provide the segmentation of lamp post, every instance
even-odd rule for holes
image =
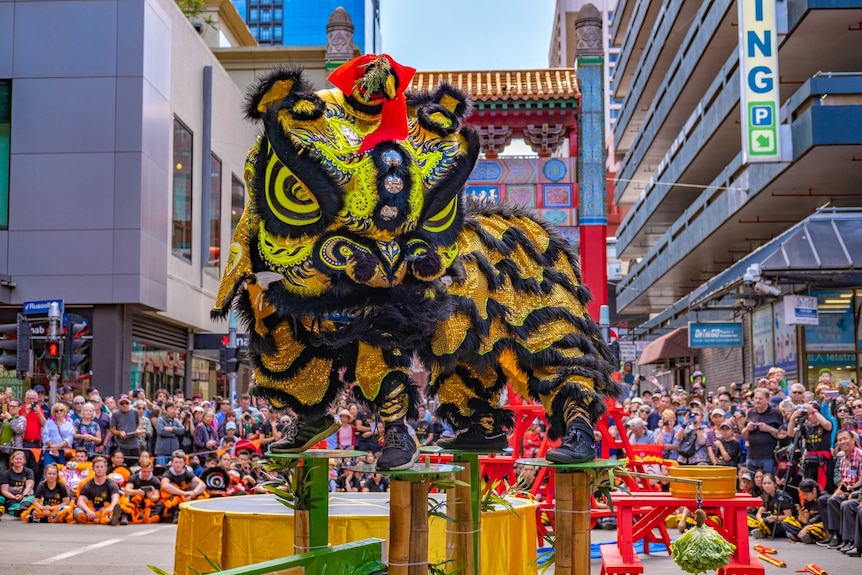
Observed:
[[[228,353],[228,358],[236,358],[237,337],[237,317],[235,311],[231,310],[229,314],[228,327],[229,332]],[[232,410],[237,407],[236,389],[237,371],[234,364],[234,368],[228,370],[229,384],[229,391]]]

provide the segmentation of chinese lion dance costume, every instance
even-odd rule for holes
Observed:
[[[445,448],[480,451],[502,450],[515,417],[499,405],[500,392],[509,381],[520,394],[542,402],[549,415],[549,435],[564,441],[547,456],[560,464],[582,462],[595,458],[593,424],[605,409],[605,398],[620,392],[610,377],[610,354],[586,308],[590,295],[580,280],[575,252],[553,228],[520,209],[464,200],[463,187],[479,155],[479,136],[464,123],[472,108],[466,95],[444,83],[430,93],[404,93],[415,71],[383,55],[367,55],[346,63],[331,74],[332,89],[314,92],[298,69],[274,70],[249,91],[246,116],[261,123],[264,131],[248,153],[245,174],[250,199],[236,229],[212,316],[223,319],[233,307],[250,330],[249,350],[257,381],[254,393],[267,397],[276,408],[291,407],[297,415],[284,437],[271,445],[271,452],[301,452],[334,432],[340,423],[327,409],[349,381],[357,399],[379,414],[384,425],[383,447],[376,466],[382,470],[409,469],[419,454],[406,429],[406,419],[416,417],[420,395],[408,372],[413,356],[430,370],[428,393],[438,395],[438,415],[462,433],[437,443]]]

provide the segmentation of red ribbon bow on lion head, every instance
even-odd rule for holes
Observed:
[[[328,78],[330,82],[348,96],[370,105],[381,105],[380,121],[377,127],[366,135],[359,149],[359,154],[369,150],[381,142],[389,140],[402,140],[406,138],[408,127],[407,123],[405,91],[416,71],[416,69],[399,64],[386,54],[379,55],[369,54],[354,59],[342,65],[332,72]]]

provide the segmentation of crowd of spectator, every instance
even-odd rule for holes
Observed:
[[[113,523],[175,521],[179,503],[191,499],[267,492],[261,485],[272,478],[258,463],[268,444],[281,438],[291,423],[291,415],[277,412],[264,399],[241,395],[236,407],[226,398],[185,398],[181,391],[157,390],[151,399],[141,390],[116,398],[101,398],[97,389],[80,396],[63,387],[55,405],[45,403],[45,390],[37,385],[20,400],[9,395],[2,397],[3,419],[13,434],[0,453],[0,503],[3,511],[33,522],[53,521]],[[796,382],[787,382],[781,368],[774,368],[754,385],[739,384],[708,390],[703,373],[695,371],[689,391],[664,389],[654,377],[647,380],[653,387],[633,396],[636,386],[619,402],[627,415],[611,423],[610,434],[624,434],[632,445],[653,445],[663,458],[684,465],[718,465],[736,468],[739,490],[761,497],[764,503],[749,516],[752,537],[784,537],[837,549],[852,557],[862,555],[862,513],[858,512],[862,489],[862,395],[856,383],[835,382],[829,370],[822,370],[813,391]],[[341,427],[318,447],[365,451],[365,456],[330,460],[330,490],[334,492],[387,492],[389,478],[372,470],[380,448],[382,423],[346,391],[334,402],[331,412],[341,420]],[[433,446],[440,438],[452,436],[453,430],[423,406],[408,429],[419,446]],[[546,431],[539,419],[523,434],[524,455],[536,456]],[[534,467],[519,465],[517,488],[530,491],[535,479]],[[680,516],[681,530],[692,523]],[[659,481],[660,488],[668,489],[667,481]]]
[[[751,512],[749,523],[752,537],[785,537],[838,550],[853,558],[862,555],[862,514],[858,511],[862,493],[862,396],[854,381],[836,381],[828,369],[821,370],[814,390],[808,390],[800,382],[786,382],[784,370],[776,367],[754,385],[737,384],[708,391],[702,372],[693,373],[690,391],[664,389],[655,378],[646,379],[653,385],[639,396],[623,398],[623,408],[628,414],[610,430],[614,434],[624,433],[632,445],[650,444],[661,447],[662,457],[682,465],[716,465],[734,467],[737,471],[739,490],[762,498],[763,506]],[[682,530],[689,525],[682,516],[679,526]],[[666,490],[668,482],[657,482]],[[661,472],[661,465],[652,469]]]

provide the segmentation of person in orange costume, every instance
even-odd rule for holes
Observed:
[[[122,514],[118,505],[121,493],[116,483],[107,476],[107,460],[100,456],[93,459],[93,478],[81,485],[77,501],[77,506],[72,515],[74,521],[80,523],[92,523],[118,525]]]
[[[122,509],[132,524],[149,523],[158,523],[166,507],[161,501],[160,480],[153,475],[154,466],[152,461],[148,459],[141,460],[140,470],[129,478],[124,487],[124,492],[126,496],[121,499],[120,504]]]
[[[166,471],[161,480],[161,501],[164,505],[166,513],[173,514],[173,521],[177,522],[180,503],[200,498],[208,498],[206,491],[206,485],[186,466],[186,455],[181,449],[173,452],[170,466]]]

